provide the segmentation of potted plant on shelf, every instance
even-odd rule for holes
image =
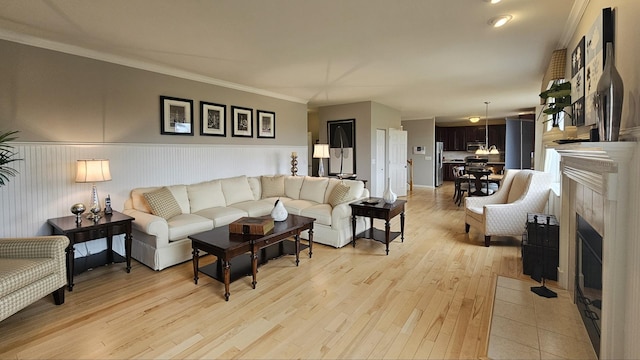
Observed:
[[[539,94],[540,98],[544,100],[547,108],[542,111],[543,114],[551,115],[551,119],[545,120],[542,122],[553,121],[553,127],[559,127],[559,113],[564,113],[571,118],[571,114],[565,111],[565,107],[571,106],[571,82],[562,82],[554,81],[552,85],[546,90]],[[553,99],[553,101],[549,101],[549,97]]]
[[[0,186],[3,186],[7,184],[9,180],[9,176],[15,176],[19,172],[12,168],[7,165],[15,161],[23,160],[16,158],[17,153],[13,151],[13,147],[7,143],[14,140],[18,138],[14,135],[19,131],[7,131],[0,133]]]

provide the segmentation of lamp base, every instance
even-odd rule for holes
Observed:
[[[323,160],[321,159],[319,159],[319,163],[318,174],[319,177],[324,177],[325,175],[324,171]]]

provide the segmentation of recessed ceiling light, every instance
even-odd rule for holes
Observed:
[[[500,15],[489,20],[488,24],[494,27],[500,27],[508,23],[513,17],[510,15]]]
[[[500,2],[502,0],[484,0],[485,2],[489,2],[491,4],[496,4]]]

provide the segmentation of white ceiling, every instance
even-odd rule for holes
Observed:
[[[0,38],[141,67],[233,84],[308,104],[308,108],[364,101],[374,101],[399,110],[403,119],[435,118],[439,122],[465,119],[473,115],[485,117],[485,101],[490,101],[489,118],[515,116],[536,106],[543,76],[553,50],[565,46],[578,8],[587,0],[503,0],[495,6],[484,0],[95,0],[0,0]],[[500,14],[511,14],[514,19],[499,30],[488,26],[489,19]]]

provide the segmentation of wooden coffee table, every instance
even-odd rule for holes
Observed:
[[[405,218],[404,209],[406,200],[396,200],[393,204],[388,204],[381,198],[368,198],[350,203],[352,213],[352,228],[353,236],[352,241],[353,247],[355,247],[356,239],[360,237],[375,240],[386,244],[386,254],[389,255],[389,243],[400,234],[403,243],[404,237],[404,226]],[[356,234],[356,216],[362,216],[369,217],[371,225],[370,229],[366,230],[359,234]],[[401,232],[390,232],[390,220],[399,214],[401,217]],[[384,232],[374,228],[373,223],[374,218],[385,220],[385,228]]]
[[[269,259],[292,253],[296,255],[296,267],[299,263],[300,241],[300,232],[309,230],[309,257],[312,258],[313,234],[313,224],[316,219],[307,217],[290,214],[286,221],[276,222],[273,231],[266,235],[247,235],[230,233],[228,225],[204,232],[189,236],[192,241],[193,256],[194,282],[198,283],[198,273],[201,272],[225,284],[225,300],[228,301],[230,295],[229,288],[230,282],[251,274],[253,278],[252,285],[255,290],[257,282],[256,278],[258,263],[265,264]],[[217,262],[199,268],[199,251],[203,251],[218,257]],[[291,237],[295,238],[294,241],[283,241]]]

